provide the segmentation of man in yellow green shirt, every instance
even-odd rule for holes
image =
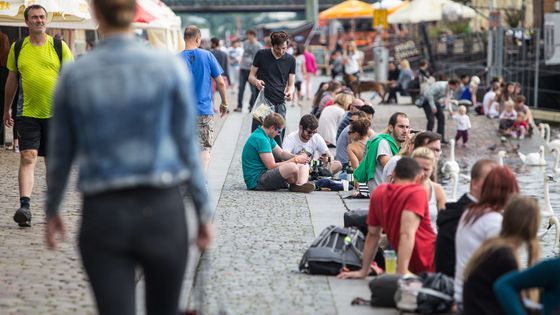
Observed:
[[[30,201],[34,180],[34,171],[38,156],[46,156],[46,148],[48,129],[48,123],[51,116],[51,107],[54,90],[61,66],[61,62],[55,48],[54,39],[46,33],[47,13],[44,7],[37,5],[29,5],[24,12],[25,22],[29,29],[29,36],[24,39],[18,56],[16,58],[15,45],[11,46],[8,57],[7,66],[9,72],[5,88],[4,111],[4,122],[7,127],[12,127],[14,123],[11,114],[11,105],[17,90],[19,73],[23,98],[23,104],[21,111],[17,113],[18,125],[17,130],[21,157],[18,178],[19,183],[20,205],[14,216],[14,220],[22,227],[30,227],[31,220]],[[62,41],[62,63],[73,60],[72,53],[66,44]]]

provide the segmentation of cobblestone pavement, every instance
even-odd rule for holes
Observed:
[[[248,115],[242,128],[236,151],[222,193],[215,218],[216,240],[212,250],[207,253],[211,267],[206,278],[205,300],[211,310],[208,314],[217,314],[217,308],[223,307],[231,314],[335,314],[336,312],[326,277],[304,276],[296,272],[301,255],[314,237],[307,202],[304,194],[284,192],[261,192],[247,191],[243,179],[241,168],[241,154],[244,143],[249,134],[250,120]]]
[[[216,218],[216,242],[206,258],[212,263],[205,282],[205,305],[214,311],[221,306],[233,314],[344,314],[334,305],[332,289],[326,277],[301,275],[295,271],[301,256],[318,231],[313,230],[308,201],[304,195],[286,192],[254,192],[246,190],[242,178],[240,154],[249,130],[249,114],[231,113],[246,116],[240,130],[240,136],[234,135],[237,145],[218,203]],[[46,250],[44,244],[44,215],[42,209],[45,186],[45,171],[42,159],[37,167],[34,193],[31,203],[34,215],[32,228],[24,229],[18,228],[11,218],[18,205],[17,174],[19,155],[6,150],[0,150],[0,248],[0,314],[94,314],[94,304],[88,284],[82,269],[76,245],[76,234],[79,222],[80,200],[72,182],[63,205],[64,220],[67,224],[67,239],[56,252]],[[457,147],[456,157],[465,175],[476,158],[493,157],[503,147],[495,133],[495,123],[478,116],[471,116],[473,126],[468,148]],[[409,114],[412,127],[419,130],[426,126],[423,111],[411,105],[377,105],[374,126],[377,132],[385,128],[389,117],[395,110],[404,111]],[[517,171],[522,188],[542,199],[541,175],[549,169],[520,167],[517,157],[510,153],[505,162]],[[560,198],[557,187],[551,186],[551,199],[554,209],[560,209]],[[448,119],[446,129],[448,139],[455,134],[455,124]],[[468,183],[460,182],[459,193],[466,191]],[[545,256],[550,256],[553,249],[545,248]],[[444,147],[444,159],[448,154],[448,147]],[[495,144],[497,148],[493,151],[487,148]],[[448,193],[450,185],[443,183]],[[543,243],[551,242],[548,237]],[[369,292],[361,295],[367,297]]]

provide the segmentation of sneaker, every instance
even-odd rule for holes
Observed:
[[[21,227],[30,227],[31,225],[31,221],[32,215],[30,209],[26,207],[20,207],[15,213],[13,218],[16,223]]]
[[[308,182],[302,185],[294,185],[296,184],[290,185],[289,190],[292,192],[296,192],[309,193],[315,190],[315,186],[314,183],[310,182]]]
[[[14,150],[15,153],[20,153],[19,146],[15,146],[13,150]]]
[[[242,108],[237,108],[233,110],[235,111],[233,112],[242,112]]]

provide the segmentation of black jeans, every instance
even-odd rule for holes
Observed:
[[[443,141],[445,140],[444,136],[445,122],[445,118],[442,106],[437,102],[435,103],[437,111],[434,115],[428,101],[426,100],[423,105],[423,107],[427,120],[427,125],[426,130],[433,131],[434,123],[434,118],[437,118],[437,133],[441,135]]]
[[[239,80],[238,99],[238,103],[237,108],[242,108],[243,106],[243,99],[245,90],[245,86],[248,81],[250,70],[240,69]],[[258,94],[257,91],[256,87],[249,83],[251,94],[251,96],[249,104],[249,109],[250,111],[253,107]]]
[[[187,260],[188,246],[185,212],[183,201],[178,187],[168,188],[141,187],[132,189],[116,190],[83,197],[83,214],[79,239],[79,244],[83,262],[95,296],[99,314],[104,315],[136,315],[135,278],[136,267],[142,267],[145,276],[146,288],[146,305],[147,315],[177,315],[180,292]]]
[[[285,103],[280,103],[282,104],[275,105],[275,112],[281,115],[284,119],[285,121],[286,117],[286,107]],[[283,141],[285,134],[285,127],[282,131],[280,136],[276,136],[274,139],[278,145],[278,146],[282,147]],[[252,132],[261,124],[259,121],[253,118],[252,122],[251,131]]]

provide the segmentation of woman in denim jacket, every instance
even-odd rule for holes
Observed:
[[[93,10],[104,38],[94,50],[73,64],[65,66],[60,77],[54,99],[54,112],[49,141],[52,145],[48,162],[49,181],[46,206],[47,222],[47,247],[56,248],[56,233],[64,234],[64,225],[60,213],[60,205],[71,167],[75,163],[79,169],[78,187],[83,195],[83,213],[79,238],[80,251],[85,269],[90,280],[100,314],[135,314],[135,268],[142,267],[146,282],[146,305],[148,314],[177,314],[180,291],[186,263],[188,246],[185,211],[179,186],[184,185],[192,197],[198,216],[198,246],[206,249],[212,237],[211,214],[199,157],[191,83],[184,64],[174,56],[148,48],[134,38],[130,28],[136,9],[136,0],[93,0]]]

